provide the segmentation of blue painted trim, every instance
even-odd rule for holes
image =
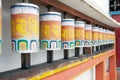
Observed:
[[[62,22],[74,22],[74,20],[62,20]]]
[[[62,15],[51,13],[53,14],[45,13],[44,14],[40,14],[40,16],[51,16],[49,15],[56,16],[60,16]]]
[[[33,6],[23,5],[14,5],[10,7],[10,9],[14,8],[19,7],[25,8],[26,7],[30,8],[39,9],[39,8]]]
[[[108,13],[112,16],[113,15],[120,15],[120,11],[116,11]]]

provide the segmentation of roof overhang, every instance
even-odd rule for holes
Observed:
[[[108,25],[114,27],[115,28],[120,27],[120,23],[119,23],[115,20],[108,14],[103,11],[102,10],[98,5],[95,4],[98,4],[92,1],[94,0],[58,0],[61,2],[69,6],[82,13],[86,15],[95,19],[96,20]]]

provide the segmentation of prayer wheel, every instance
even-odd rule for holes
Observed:
[[[62,19],[62,37],[61,35],[62,39],[62,48],[65,49],[74,49],[75,47],[75,42],[74,39],[75,41],[74,36],[74,25],[75,27],[74,23],[74,19]]]
[[[41,49],[52,50],[57,50],[61,49],[61,13],[57,12],[46,12],[40,15],[40,41],[41,39],[40,43]]]
[[[39,49],[39,7],[36,5],[28,3],[18,3],[14,5],[11,8],[11,18],[12,34],[12,45],[13,51],[15,51],[19,53],[33,53],[38,51]]]
[[[83,21],[75,21],[75,47],[84,47],[85,35],[84,36],[85,32],[85,22]]]

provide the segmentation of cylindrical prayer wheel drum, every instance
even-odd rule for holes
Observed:
[[[102,45],[102,28],[99,28],[98,32],[99,31],[98,33],[99,45]]]
[[[109,44],[111,44],[111,31],[109,29]]]
[[[105,29],[105,45],[107,45],[107,29]]]
[[[11,8],[11,17],[12,33],[12,46],[13,50],[19,53],[33,53],[38,51],[39,49],[39,7],[33,4],[27,3],[18,3],[14,5]]]
[[[109,34],[109,30],[107,30],[107,44],[109,44],[109,38],[110,40]]]
[[[102,36],[101,41],[102,39],[101,43],[102,41],[102,45],[104,45],[104,29],[102,27],[102,31],[100,32],[102,32]]]
[[[112,42],[114,45],[115,41],[115,32],[112,32]]]
[[[74,19],[62,19],[62,37],[61,35],[62,39],[62,48],[65,49],[74,49],[75,45],[75,42],[74,39],[75,41],[74,36],[74,25],[75,27],[74,23]]]
[[[92,47],[92,25],[88,24],[86,24],[85,27],[85,47]]]
[[[105,46],[106,35],[106,31],[107,30],[103,29],[103,43]]]
[[[41,39],[40,43],[41,49],[52,50],[57,50],[61,49],[61,13],[55,12],[46,12],[40,15],[40,41]]]
[[[92,32],[92,42],[93,42],[92,46],[98,46],[98,27],[93,27]]]
[[[83,21],[75,21],[75,47],[84,47],[85,35],[84,36],[85,32],[85,22]]]
[[[112,31],[110,31],[110,44],[112,44]]]
[[[0,0],[0,55],[1,53],[1,49],[2,37],[2,3],[1,5],[2,1],[3,0]]]
[[[107,28],[107,44],[109,44],[109,30]]]

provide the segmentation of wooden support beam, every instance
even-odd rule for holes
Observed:
[[[53,61],[53,50],[47,50],[47,63],[52,63]]]
[[[30,57],[30,53],[22,53],[21,56],[21,67],[22,69],[26,69],[30,68],[30,64],[31,60]]]
[[[80,56],[79,47],[76,47],[75,50],[75,57],[79,57]]]
[[[66,49],[64,51],[64,59],[68,59],[69,57],[69,51],[70,50]]]
[[[84,47],[84,54],[89,56],[90,55],[92,54],[92,47]]]

